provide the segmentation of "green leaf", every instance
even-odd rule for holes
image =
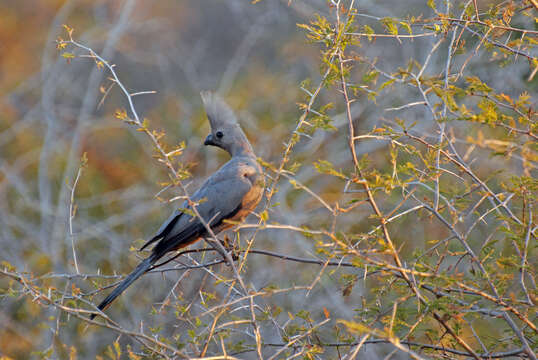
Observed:
[[[363,32],[367,34],[373,34],[375,33],[373,29],[369,26],[368,25],[364,25],[363,28],[364,29]],[[373,36],[368,36],[368,40],[372,42]]]
[[[63,56],[64,58],[69,60],[75,58],[75,55],[73,53],[69,52],[65,52],[61,54],[62,58]]]
[[[382,84],[378,90],[379,91],[383,90],[386,87],[392,85],[395,81],[395,79],[391,79]]]
[[[341,172],[334,169],[333,164],[325,160],[318,160],[318,162],[313,164],[314,165],[318,171],[318,172],[338,177],[342,179],[347,179],[347,177]]]
[[[395,23],[395,20],[389,17],[386,17],[380,20],[380,21],[385,27],[388,32],[393,35],[398,35],[398,29]]]
[[[121,354],[122,354],[121,348],[118,342],[119,341],[115,341],[113,344],[114,348],[118,358],[121,358]]]
[[[364,83],[368,83],[377,80],[379,73],[377,70],[372,70],[370,71],[369,71],[363,75],[362,80]]]
[[[400,22],[398,23],[407,30],[408,34],[412,35],[412,30],[411,25],[407,22]]]
[[[489,93],[493,90],[492,89],[484,83],[477,77],[473,76],[469,77],[466,77],[466,81],[470,84],[468,88],[470,91],[479,92]]]

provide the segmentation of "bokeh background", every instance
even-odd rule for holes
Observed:
[[[153,128],[166,131],[164,142],[173,145],[186,142],[186,150],[179,160],[193,173],[187,182],[191,191],[228,159],[220,150],[201,146],[209,129],[199,95],[200,90],[215,90],[236,110],[242,125],[259,156],[268,163],[279,164],[284,146],[302,113],[297,104],[307,98],[300,85],[307,78],[314,85],[320,82],[320,45],[309,43],[298,23],[308,23],[317,14],[335,18],[326,0],[265,0],[255,4],[245,0],[154,1],[130,0],[39,0],[33,1],[1,0],[0,9],[0,259],[63,291],[74,286],[86,294],[113,282],[109,279],[60,276],[75,273],[72,249],[73,240],[81,274],[127,274],[142,256],[134,250],[149,238],[178,203],[166,201],[180,194],[178,189],[160,190],[169,177],[167,169],[153,159],[152,145],[144,135],[113,116],[116,109],[128,108],[125,98],[108,78],[109,74],[88,58],[65,59],[55,45],[57,37],[67,38],[63,23],[74,29],[73,37],[114,64],[120,78],[130,92],[156,91],[134,97],[136,109]],[[107,328],[91,327],[50,307],[42,306],[29,296],[8,296],[4,291],[0,300],[0,354],[22,359],[47,355],[53,358],[67,357],[73,346],[81,359],[104,354],[119,334]],[[214,282],[221,274],[231,276],[225,265],[216,268],[149,274],[134,284],[108,312],[125,329],[160,328],[161,335],[187,342],[189,321],[179,322],[173,313],[178,309],[163,302],[192,306],[192,313],[200,313],[226,290]],[[332,204],[349,202],[355,195],[342,192],[344,182],[320,175],[312,164],[321,158],[346,171],[351,169],[343,104],[329,110],[336,131],[317,131],[309,138],[303,137],[292,153],[293,160],[305,164],[294,177]],[[308,309],[314,319],[325,319],[324,309],[336,318],[352,319],[370,285],[366,282],[348,286],[360,270],[325,271],[311,291],[297,291],[262,299],[260,305],[289,315]],[[300,227],[369,230],[375,223],[367,206],[339,216],[336,225],[327,209],[305,191],[298,190],[284,178],[269,210],[270,221]],[[435,127],[426,107],[415,107],[397,112],[385,110],[409,103],[419,96],[404,86],[396,85],[372,101],[362,92],[351,106],[357,134],[400,118],[417,122],[416,130],[433,135]],[[308,285],[316,281],[320,266],[296,263],[253,254],[248,260],[244,279],[254,289]],[[500,71],[497,65],[505,59],[487,53],[473,57],[465,70],[516,99],[523,90],[536,95],[537,80],[527,81],[532,70],[524,57],[509,61]],[[411,58],[423,63],[437,36],[408,39],[380,38],[352,49],[389,73],[405,68]],[[317,258],[316,239],[296,231],[269,228],[256,231],[255,248],[302,257]],[[425,1],[361,1],[356,1],[360,22],[381,30],[376,18],[434,16]],[[424,246],[428,240],[446,238],[448,231],[426,217],[419,223],[411,216],[392,227],[404,255]],[[388,142],[364,142],[357,145],[358,156],[369,154],[370,166],[385,170],[391,167]],[[485,156],[475,171],[483,176],[501,169],[520,173],[525,171],[522,161],[512,158],[505,161]],[[88,160],[74,192],[75,216],[70,222],[71,190],[85,152]],[[427,72],[436,75],[445,66],[444,50],[434,54]],[[368,346],[364,351],[365,358],[380,358],[393,350],[386,346]],[[264,341],[278,343],[281,338],[276,326],[263,331]],[[455,135],[462,139],[478,130],[463,124],[454,126]],[[317,104],[323,104],[341,97],[336,90],[322,91]],[[354,67],[352,76],[359,81],[370,68],[365,64]],[[214,255],[194,255],[184,263],[203,262]],[[255,232],[246,226],[239,234],[246,239]],[[106,291],[86,298],[97,303]],[[119,343],[138,344],[124,335]],[[1,287],[7,288],[10,279],[0,278]],[[485,10],[494,2],[478,1]],[[532,27],[524,17],[519,25]],[[255,214],[246,223],[258,223]],[[467,56],[455,59],[461,65]]]

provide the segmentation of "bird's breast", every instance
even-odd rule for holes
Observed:
[[[241,221],[249,215],[256,207],[260,201],[262,197],[263,193],[263,187],[253,186],[250,191],[246,194],[241,203],[241,207],[232,220],[237,221]]]
[[[237,214],[233,217],[235,221],[241,221],[249,215],[253,211],[259,203],[263,195],[264,189],[264,181],[263,174],[257,171],[253,173],[243,173],[244,180],[249,182],[251,186],[249,191],[246,193],[241,202],[241,207]]]

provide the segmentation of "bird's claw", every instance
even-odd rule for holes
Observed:
[[[239,254],[238,249],[236,249],[232,243],[227,235],[224,235],[224,239],[220,241],[225,250],[229,253],[233,261],[237,261],[239,258]]]

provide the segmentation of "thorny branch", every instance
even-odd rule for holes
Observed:
[[[158,306],[158,314],[177,314],[174,319],[189,326],[188,344],[166,340],[141,324],[140,331],[128,330],[102,312],[105,321],[90,321],[88,316],[95,312],[91,297],[121,280],[123,276],[81,273],[78,265],[73,226],[76,212],[75,192],[82,170],[74,177],[69,208],[69,230],[75,273],[50,273],[37,277],[2,264],[0,274],[19,284],[3,296],[27,297],[40,305],[135,340],[144,351],[166,358],[184,358],[225,359],[251,352],[258,358],[323,358],[324,352],[348,359],[359,358],[368,345],[384,344],[413,358],[462,356],[478,359],[518,357],[535,359],[536,313],[532,310],[536,300],[535,270],[532,260],[537,228],[533,189],[522,181],[518,188],[492,181],[473,160],[482,143],[464,137],[474,131],[472,125],[504,133],[526,169],[536,169],[530,142],[536,140],[535,113],[529,104],[519,104],[503,93],[473,92],[456,101],[469,106],[475,101],[486,101],[520,118],[512,123],[499,116],[493,121],[455,126],[450,117],[458,118],[458,111],[449,101],[457,80],[468,74],[487,48],[501,49],[507,58],[521,56],[535,68],[536,57],[524,40],[538,32],[510,24],[513,8],[491,20],[486,13],[480,13],[477,1],[467,0],[461,8],[457,2],[445,1],[446,8],[429,19],[381,18],[356,10],[354,1],[331,0],[329,20],[321,16],[305,29],[318,35],[315,41],[325,45],[319,83],[312,87],[300,86],[306,95],[301,112],[275,166],[266,162],[268,185],[265,206],[259,211],[257,222],[238,225],[236,242],[219,241],[201,217],[210,235],[207,248],[183,250],[153,267],[151,273],[183,272]],[[69,32],[69,40],[58,42],[84,51],[83,55],[110,72],[112,84],[105,92],[106,97],[116,85],[128,101],[130,115],[123,119],[147,135],[173,180],[170,186],[177,186],[197,216],[196,204],[189,199],[182,172],[174,160],[182,151],[181,147],[168,152],[161,139],[138,114],[132,98],[153,92],[129,92],[118,76],[116,67],[84,44],[74,40]],[[338,135],[345,136],[346,154],[332,157],[318,144],[319,156],[331,157],[332,168],[318,168],[321,180],[338,178],[330,183],[343,184],[335,201],[335,190],[325,193],[318,183],[295,169],[294,160],[303,156],[298,149],[331,139],[312,124],[318,119],[331,120]],[[390,42],[403,46],[409,42],[425,42],[428,49],[397,70],[384,70],[385,62],[368,58],[367,46],[359,47],[357,41]],[[268,271],[259,262],[275,257],[274,264],[305,267],[313,264],[319,271],[303,285],[299,272],[285,288],[243,279],[248,269]],[[343,282],[341,294],[324,294],[343,312],[336,315],[324,307],[319,314],[282,312],[275,304],[287,294],[295,294],[306,302],[324,290],[326,279]],[[369,132],[358,122],[356,105],[366,106],[358,94],[377,96],[388,89],[398,94],[394,87],[404,88],[405,98],[384,103],[385,110],[401,118],[383,119]],[[282,187],[289,186],[310,200],[300,211],[313,219],[310,223],[299,217],[276,221]],[[307,240],[315,244],[316,253],[306,256],[254,245],[257,236]],[[424,249],[409,249],[400,226],[405,219],[413,225],[403,232],[424,231]],[[181,282],[197,269],[204,275],[192,299],[185,298]],[[371,142],[390,149],[390,159],[375,159],[373,167],[361,156],[371,151]],[[332,89],[337,93],[339,115],[329,116],[318,108]],[[74,285],[78,281],[93,281],[97,289],[84,292]],[[504,334],[483,335],[475,319]],[[377,21],[387,33],[362,26],[362,21]],[[427,121],[420,126],[409,125],[408,112]],[[227,263],[234,275],[230,280],[217,268]],[[511,256],[503,257],[498,250],[500,241],[508,245]],[[373,81],[361,79],[364,65],[372,74]],[[216,292],[207,291],[207,280],[214,280]],[[53,280],[65,281],[61,288],[49,285]],[[389,82],[375,88],[378,76]],[[334,321],[346,316],[345,327]],[[352,218],[350,227],[341,226],[348,218]],[[401,24],[410,34],[398,33]],[[519,13],[530,9],[517,4]],[[242,340],[233,344],[234,335]],[[246,262],[254,254],[256,261]],[[309,134],[307,126],[317,131]]]

